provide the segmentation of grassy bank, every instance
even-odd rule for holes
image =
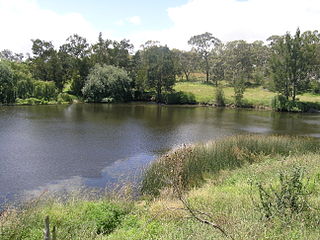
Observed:
[[[181,91],[191,93],[195,95],[195,98],[198,103],[207,104],[213,104],[215,100],[216,87],[212,85],[207,84],[200,82],[177,82],[174,88],[177,91]],[[254,88],[247,88],[244,94],[244,98],[243,100],[244,104],[249,105],[256,107],[271,107],[271,101],[274,96],[276,96],[276,93],[267,90],[260,87]],[[315,94],[308,93],[301,95],[297,96],[297,98],[304,102],[315,102],[320,103],[320,94]],[[235,103],[233,95],[234,95],[234,91],[232,87],[224,87],[223,89],[226,101],[226,103],[231,105]]]
[[[250,136],[236,136],[205,144],[183,147],[166,154],[153,164],[146,172],[142,189],[146,195],[137,200],[120,197],[103,197],[92,200],[92,194],[72,194],[65,200],[49,197],[42,198],[19,209],[9,209],[0,215],[0,239],[42,239],[45,216],[49,215],[53,225],[57,227],[57,239],[99,239],[104,240],[141,239],[202,239],[319,239],[320,231],[318,227],[320,223],[319,207],[320,143],[315,139],[272,136],[268,137]],[[207,224],[202,223],[193,216],[186,206],[194,211],[201,219],[205,219],[223,228],[229,237],[224,236],[220,231]],[[284,196],[282,205],[277,204],[279,199],[266,197],[261,189],[273,196],[273,192]],[[267,215],[263,203],[270,208],[271,217]],[[295,211],[292,203],[298,203]],[[290,204],[286,205],[288,198]]]
[[[274,156],[276,155],[287,156],[298,153],[318,152],[320,149],[320,144],[318,140],[314,140],[310,138],[275,136],[264,137],[253,135],[244,136],[240,135],[227,138],[218,141],[210,142],[204,144],[187,146],[177,149],[170,153],[163,156],[151,165],[146,172],[142,184],[142,192],[151,195],[159,195],[163,189],[173,186],[178,186],[183,189],[187,189],[191,187],[198,186],[202,183],[207,175],[215,175],[221,170],[238,168],[246,164],[251,164],[260,160],[260,156]]]

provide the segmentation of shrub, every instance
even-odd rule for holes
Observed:
[[[278,95],[273,98],[271,103],[272,109],[276,111],[291,112],[306,112],[320,109],[320,104],[316,103],[308,102],[304,102],[288,100],[287,98],[281,95]]]
[[[240,77],[239,79],[235,80],[234,85],[234,93],[235,103],[236,107],[242,107],[242,101],[243,97],[246,87],[246,83],[244,79]]]
[[[54,99],[57,97],[57,90],[54,82],[44,81],[43,81],[38,80],[33,82],[34,88],[33,96],[36,98],[41,99],[49,100]]]
[[[272,109],[276,111],[284,111],[286,110],[286,106],[288,101],[283,95],[279,95],[274,97],[273,98],[271,102]]]
[[[91,71],[88,77],[82,90],[85,99],[90,102],[101,102],[105,98],[112,98],[116,101],[120,102],[132,100],[132,81],[125,70],[118,68],[114,66],[102,66],[97,64]]]
[[[102,234],[110,234],[116,227],[120,225],[126,215],[131,211],[132,207],[131,203],[127,202],[103,200],[93,200],[77,199],[77,196],[73,196],[72,198],[63,200],[49,198],[45,200],[43,199],[38,202],[27,203],[25,207],[8,210],[5,217],[0,216],[0,240],[6,240],[25,239],[32,240],[43,239],[44,218],[49,215],[51,226],[57,227],[57,239],[71,240],[76,239],[100,239]]]
[[[24,99],[29,97],[33,96],[34,89],[34,85],[32,80],[19,80],[17,84],[17,97],[20,98]]]
[[[15,101],[16,83],[12,69],[4,62],[0,61],[0,103],[6,103],[4,104],[12,103]]]
[[[263,218],[270,219],[274,217],[278,217],[287,220],[296,215],[306,211],[309,209],[308,196],[310,195],[310,191],[308,191],[308,181],[304,181],[304,173],[302,169],[296,166],[291,172],[284,172],[280,173],[279,178],[279,182],[278,186],[271,185],[269,186],[265,186],[261,183],[257,183],[257,185],[259,196],[259,203],[257,204],[257,208],[262,215]]]
[[[313,81],[311,84],[311,89],[313,93],[318,94],[320,93],[320,81],[316,80],[318,81]]]
[[[215,99],[215,104],[218,106],[225,106],[225,99],[224,92],[222,88],[223,87],[218,87],[216,88]]]
[[[59,95],[58,93],[57,99],[58,103],[66,102],[71,103],[75,100],[77,99],[77,97],[73,95],[66,93],[60,93]]]
[[[29,98],[25,99],[25,100],[28,105],[34,105],[42,103],[41,102],[41,100],[36,98]]]
[[[84,213],[85,217],[86,215],[87,220],[92,221],[96,223],[97,231],[98,234],[107,234],[111,232],[120,224],[122,219],[127,213],[127,211],[118,205],[112,203],[106,202],[87,202],[86,204],[85,202]]]
[[[167,104],[195,104],[196,102],[194,94],[186,92],[179,91],[177,92],[172,92],[164,94],[164,102]]]

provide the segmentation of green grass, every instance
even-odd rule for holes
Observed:
[[[155,162],[146,170],[142,184],[142,192],[151,195],[159,195],[163,189],[174,186],[178,186],[183,189],[187,189],[194,186],[197,186],[203,182],[206,175],[215,174],[224,169],[234,169],[249,163],[253,163],[259,161],[259,156],[268,155],[272,156],[277,155],[287,156],[291,154],[298,153],[316,152],[320,151],[320,141],[309,138],[301,138],[278,136],[273,136],[241,135],[231,137],[216,141],[203,144],[188,146],[177,149],[170,153],[163,156]]]
[[[306,93],[305,94],[298,96],[298,98],[300,101],[307,102],[316,102],[320,103],[320,94]]]
[[[206,84],[201,82],[177,82],[174,88],[177,91],[189,92],[194,94],[197,102],[205,104],[209,103],[210,104],[214,103],[215,95],[215,86],[210,84]],[[267,90],[260,87],[255,88],[247,88],[244,95],[244,104],[249,105],[256,107],[271,107],[271,99],[277,94]],[[296,97],[302,101],[311,102],[320,102],[320,94],[315,94],[307,93]],[[234,92],[232,87],[224,87],[223,89],[227,104],[234,104]]]
[[[217,230],[196,220],[189,212],[184,210],[185,206],[176,196],[171,184],[184,182],[183,197],[191,208],[209,214],[211,218],[201,217],[217,224],[235,239],[306,239],[315,240],[320,238],[320,186],[319,182],[320,178],[320,141],[309,138],[273,136],[236,136],[205,144],[184,147],[166,154],[153,164],[147,172],[145,181],[150,180],[148,187],[149,193],[153,194],[157,191],[158,197],[144,196],[137,200],[122,198],[101,197],[92,199],[92,192],[86,198],[84,194],[72,194],[62,199],[51,197],[40,198],[20,208],[10,208],[0,214],[0,240],[31,239],[43,239],[44,218],[48,215],[52,221],[51,226],[57,226],[57,239],[126,240],[143,240],[147,239],[162,240],[183,240],[188,239],[199,240],[228,239]],[[297,167],[304,170],[306,177],[303,181],[311,191],[306,197],[311,208],[301,214],[296,214],[286,218],[277,217],[267,220],[257,206],[259,202],[257,183],[279,189],[279,173],[284,172],[290,172]],[[156,180],[163,184],[156,184]],[[154,187],[154,192],[149,189]]]
[[[95,239],[100,235],[105,235],[113,231],[121,222],[124,217],[130,212],[132,205],[130,202],[113,201],[106,199],[88,200],[75,194],[69,196],[67,201],[51,197],[30,202],[20,208],[10,208],[2,213],[0,220],[0,240],[26,239],[34,240],[43,239],[44,220],[46,216],[50,216],[51,226],[56,226],[57,230],[58,239]]]
[[[320,186],[319,141],[305,138],[294,138],[275,136],[270,137],[248,136],[246,137],[234,137],[225,139],[218,142],[195,146],[192,151],[188,147],[167,154],[158,161],[169,161],[168,169],[159,169],[159,162],[152,165],[151,170],[154,166],[161,174],[178,178],[166,181],[176,184],[182,176],[181,172],[174,170],[181,169],[182,162],[187,162],[188,167],[199,171],[199,163],[215,168],[202,173],[204,186],[189,189],[183,196],[192,208],[211,215],[211,218],[201,217],[217,224],[235,239],[319,239],[320,235],[319,225],[320,221]],[[118,239],[125,239],[128,233],[145,231],[152,222],[155,232],[148,238],[139,237],[126,239],[147,239],[175,240],[192,239],[199,240],[228,239],[217,230],[192,218],[188,211],[184,211],[185,205],[180,201],[174,198],[175,194],[167,185],[168,189],[162,189],[159,196],[145,205],[144,210],[138,213],[137,219],[150,219],[145,224],[130,226],[124,225],[114,231],[107,239],[111,240]],[[280,173],[289,173],[298,167],[306,173],[304,182],[311,191],[307,196],[310,208],[301,214],[294,214],[287,218],[277,217],[268,220],[263,217],[263,212],[257,208],[260,200],[256,183],[261,183],[265,186],[270,186],[274,189],[278,189]],[[233,146],[233,152],[230,151],[230,146]]]
[[[193,208],[212,215],[211,221],[219,225],[230,235],[237,239],[315,239],[319,239],[320,235],[320,230],[318,227],[320,220],[319,211],[320,203],[319,184],[318,182],[312,193],[308,197],[313,209],[309,211],[307,215],[298,215],[283,221],[283,219],[275,218],[271,220],[266,220],[262,218],[262,213],[255,207],[259,201],[257,190],[251,183],[258,181],[266,185],[272,184],[275,186],[279,177],[279,172],[284,171],[290,171],[297,166],[304,168],[312,182],[316,180],[319,181],[320,168],[319,161],[319,154],[312,154],[308,153],[294,156],[265,156],[261,157],[260,161],[244,167],[232,170],[225,170],[213,176],[208,176],[206,184],[200,188],[193,189],[186,194],[186,198]],[[164,199],[153,202],[149,209],[149,214],[156,216],[159,212],[163,213],[154,220],[164,223],[163,231],[152,239],[178,240],[189,239],[203,240],[216,239],[228,239],[215,229],[189,218],[190,214],[184,211],[174,210],[183,207],[182,202]],[[116,235],[117,231],[113,235]]]

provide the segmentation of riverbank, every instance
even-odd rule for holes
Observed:
[[[216,91],[216,87],[211,84],[206,84],[202,82],[198,81],[199,82],[177,82],[174,87],[175,90],[193,94],[197,103],[205,105],[215,105]],[[246,108],[265,109],[272,110],[272,100],[277,94],[261,87],[251,87],[246,89],[243,99],[243,107]],[[297,100],[299,100],[302,102],[320,104],[320,94],[305,93],[297,96]],[[234,91],[232,87],[224,86],[223,89],[225,100],[226,105],[230,107],[235,107]]]
[[[144,194],[138,199],[132,199],[129,187],[119,193],[96,199],[93,192],[74,193],[63,199],[50,197],[48,193],[19,209],[9,209],[0,215],[0,239],[39,239],[43,238],[44,216],[50,216],[51,227],[56,226],[58,239],[98,239],[102,240],[129,239],[202,239],[271,239],[319,239],[320,233],[318,226],[320,220],[318,210],[320,206],[319,181],[320,168],[319,161],[320,141],[309,138],[283,137],[277,136],[238,136],[198,145],[185,146],[164,155],[147,170],[142,187]],[[273,193],[283,196],[281,205],[276,205],[277,200]],[[225,231],[227,237],[218,229],[212,226],[217,226]],[[160,177],[159,181],[154,181],[154,176]],[[287,205],[286,199],[295,204]],[[271,197],[262,194],[268,192]]]
[[[165,94],[163,104],[172,105],[186,105],[190,104],[193,105],[217,107],[223,107],[216,103],[216,87],[211,84],[206,84],[200,81],[195,82],[177,82],[173,89],[177,92]],[[247,88],[240,106],[235,103],[233,88],[232,87],[224,86],[223,88],[225,108],[250,108],[260,110],[271,110],[276,107],[272,106],[272,101],[277,94],[261,87],[255,87]],[[297,104],[287,103],[291,106],[282,106],[282,109],[276,111],[302,112],[311,112],[313,113],[320,112],[320,94],[305,93],[297,96]],[[19,99],[14,105],[51,105],[77,103],[82,103],[84,102],[72,95],[64,93],[59,95],[57,100],[48,101],[34,98],[24,99]],[[154,103],[146,101],[145,103]]]

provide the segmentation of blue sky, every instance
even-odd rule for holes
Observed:
[[[64,14],[71,12],[77,12],[81,14],[98,29],[116,29],[117,32],[124,32],[140,30],[159,30],[170,27],[173,23],[168,16],[166,9],[179,6],[188,2],[188,0],[141,0],[137,1],[133,0],[70,0],[56,0],[52,1],[44,0],[39,0],[39,5],[43,8],[53,10],[59,13]],[[134,16],[139,16],[141,20],[141,24],[136,25],[124,24],[124,25],[116,24],[129,18]]]
[[[69,36],[75,33],[87,38],[90,43],[96,42],[99,32],[103,33],[104,38],[115,40],[128,39],[134,44],[136,49],[148,40],[158,40],[162,44],[166,44],[171,48],[190,49],[187,43],[189,38],[194,35],[209,32],[224,42],[241,39],[250,42],[257,40],[265,40],[272,35],[281,35],[289,31],[294,33],[298,26],[302,31],[309,30],[319,30],[320,0],[117,0],[7,0],[0,0],[0,19],[1,27],[0,50],[9,49],[18,52],[31,52],[31,39],[38,39],[50,41],[58,48]]]

